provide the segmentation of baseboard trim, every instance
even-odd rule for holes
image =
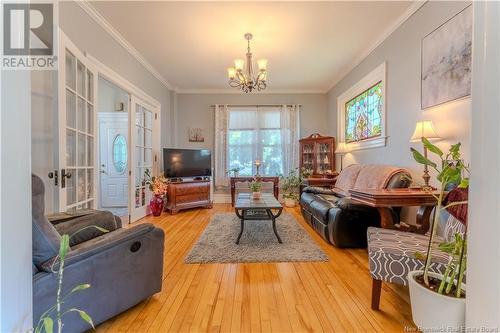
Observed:
[[[230,194],[218,193],[214,193],[212,197],[213,201],[213,203],[219,204],[222,203],[231,203],[231,198]]]

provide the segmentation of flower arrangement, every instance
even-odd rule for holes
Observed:
[[[166,194],[168,189],[168,179],[163,176],[159,176],[157,177],[152,177],[150,182],[149,183],[148,182],[150,191],[156,196],[162,196]]]
[[[145,172],[145,177],[146,179],[145,184],[148,185],[149,189],[153,194],[155,196],[163,196],[167,193],[169,180],[165,177],[163,175],[159,176],[151,176],[151,171],[147,168]]]

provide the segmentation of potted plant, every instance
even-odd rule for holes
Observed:
[[[163,210],[164,205],[164,201],[163,197],[166,195],[168,188],[168,179],[163,176],[157,176],[150,177],[149,169],[147,169],[145,173],[148,178],[145,183],[149,186],[149,190],[154,194],[150,201],[149,205],[153,216],[160,216]]]
[[[465,285],[463,281],[466,267],[467,249],[466,238],[459,233],[454,234],[454,240],[450,242],[439,242],[436,237],[441,210],[445,209],[449,210],[459,206],[466,208],[467,200],[450,200],[450,194],[467,190],[469,183],[468,174],[469,170],[461,158],[460,151],[460,143],[451,146],[446,154],[441,149],[429,142],[426,138],[422,138],[423,145],[429,151],[438,157],[441,161],[440,166],[432,161],[416,150],[412,148],[413,157],[419,163],[429,166],[437,172],[437,180],[440,186],[435,193],[427,187],[423,190],[430,191],[435,196],[437,203],[431,229],[426,255],[416,253],[417,257],[422,258],[425,262],[423,271],[411,271],[408,276],[413,321],[418,327],[431,329],[445,327],[462,328],[465,323]],[[444,274],[438,274],[430,271],[433,255],[437,247],[450,256]],[[451,187],[456,188],[447,194],[447,190]]]
[[[226,174],[230,175],[232,172],[232,176],[234,177],[238,177],[239,173],[240,172],[242,168],[240,167],[234,167],[226,171]]]
[[[290,208],[295,207],[296,203],[299,198],[300,186],[302,182],[301,178],[297,170],[293,170],[289,172],[288,176],[280,176],[280,187],[284,201],[285,206]]]
[[[262,186],[261,182],[254,178],[254,180],[248,184],[249,188],[252,193],[252,198],[253,200],[257,200],[261,199],[261,193],[260,191]]]
[[[303,166],[300,170],[300,175],[302,179],[306,179],[311,177],[313,175],[313,171],[312,169],[308,169],[304,167]]]

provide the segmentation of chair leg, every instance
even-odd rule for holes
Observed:
[[[372,310],[379,310],[380,299],[381,295],[382,282],[381,280],[373,279],[372,277],[372,297],[371,306]]]

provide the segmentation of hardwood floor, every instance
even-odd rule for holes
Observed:
[[[166,240],[162,291],[131,309],[98,326],[97,332],[290,332],[359,332],[363,331],[402,332],[405,326],[413,328],[407,290],[398,286],[383,284],[380,312],[372,311],[370,307],[371,287],[366,250],[362,249],[348,250],[335,248],[324,241],[304,222],[298,209],[288,209],[329,256],[330,262],[286,263],[202,264],[184,264],[183,260],[214,214],[222,212],[232,212],[230,205],[217,204],[211,210],[201,209],[181,212],[173,217],[164,213],[160,218],[148,217],[139,222],[150,222],[165,230]]]

